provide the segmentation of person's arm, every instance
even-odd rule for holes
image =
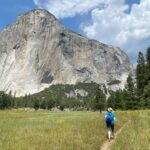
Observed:
[[[108,112],[106,112],[105,117],[106,118],[108,114]]]
[[[114,121],[116,118],[114,112],[113,115]]]

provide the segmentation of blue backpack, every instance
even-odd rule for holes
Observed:
[[[108,113],[106,117],[106,123],[111,124],[112,120],[112,114],[110,113]]]

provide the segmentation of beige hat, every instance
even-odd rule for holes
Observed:
[[[113,111],[113,110],[110,106],[107,110],[110,112]]]

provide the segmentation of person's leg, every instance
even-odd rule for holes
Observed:
[[[114,138],[114,124],[111,124],[112,135]]]
[[[108,128],[108,139],[110,142],[111,136],[111,128]]]
[[[111,138],[111,124],[107,123],[106,122],[107,129],[108,135],[107,133],[108,137],[109,142]]]

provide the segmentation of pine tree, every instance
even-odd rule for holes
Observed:
[[[146,84],[147,86],[150,80],[150,46],[147,50],[146,55],[146,65],[145,76]]]
[[[127,92],[129,97],[132,99],[134,99],[135,93],[135,84],[131,75],[132,74],[129,74],[127,79],[127,83],[125,88]]]
[[[125,99],[126,103],[126,108],[133,109],[137,108],[138,102],[136,100],[136,96],[135,83],[131,75],[132,74],[129,74],[127,79],[127,83],[125,87],[124,94]]]
[[[144,98],[145,102],[144,105],[146,108],[150,108],[150,83],[149,81],[148,85],[145,86],[144,91]]]
[[[99,110],[101,113],[104,108],[105,110],[106,101],[106,97],[104,93],[103,92],[100,87],[99,87],[96,92],[96,96],[94,102],[94,109]]]
[[[114,109],[125,109],[126,108],[125,105],[124,91],[123,91],[120,89],[114,92],[115,91],[112,91],[110,92],[110,96],[107,101],[107,107],[112,107]]]
[[[35,99],[33,105],[34,109],[37,110],[39,109],[40,105],[40,103],[38,99]]]
[[[142,96],[146,82],[145,84],[145,60],[143,55],[141,51],[140,53],[139,51],[137,64],[136,73],[136,78],[137,88],[137,92],[138,96]]]

